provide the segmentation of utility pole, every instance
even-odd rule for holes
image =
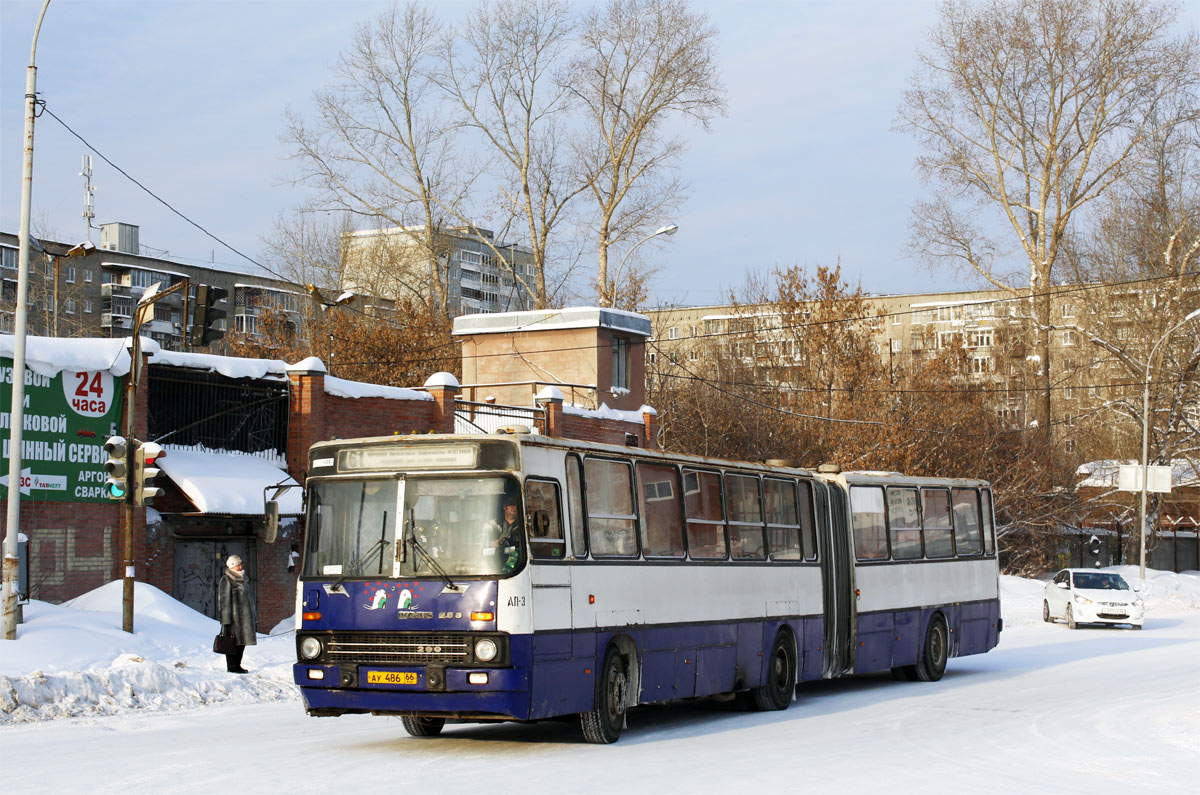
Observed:
[[[50,0],[44,0],[35,28],[26,76],[23,175],[20,214],[17,297],[15,305],[12,401],[10,413],[10,449],[8,490],[3,561],[3,583],[0,592],[0,634],[4,639],[15,640],[18,615],[16,580],[18,573],[17,538],[20,526],[20,493],[25,392],[24,379],[26,360],[26,335],[30,240],[30,224],[32,189],[35,110],[37,100],[36,87],[36,47],[41,25]]]

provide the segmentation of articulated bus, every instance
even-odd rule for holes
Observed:
[[[363,713],[400,716],[412,736],[435,736],[447,722],[527,721],[578,716],[586,741],[611,744],[625,728],[627,709],[643,704],[713,696],[765,710],[787,709],[800,681],[891,670],[898,679],[937,681],[951,657],[986,652],[997,644],[1001,626],[991,490],[982,480],[905,477],[896,473],[824,471],[712,459],[539,436],[519,428],[501,434],[404,436],[330,441],[311,448],[307,533],[297,597],[297,655],[294,676],[311,716]]]

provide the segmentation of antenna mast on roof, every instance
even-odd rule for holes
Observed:
[[[94,228],[93,223],[95,216],[93,199],[96,188],[91,184],[90,179],[92,175],[92,156],[84,154],[82,160],[83,166],[79,175],[85,177],[85,186],[84,207],[82,215],[87,225],[87,239],[90,243],[91,232]]]

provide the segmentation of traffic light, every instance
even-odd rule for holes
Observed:
[[[218,322],[226,317],[225,310],[216,308],[216,304],[228,297],[228,290],[212,286],[200,285],[197,289],[195,304],[192,313],[190,336],[190,341],[193,346],[206,346],[212,342],[221,339],[224,335],[224,330],[218,327]]]
[[[154,466],[158,460],[166,456],[166,452],[158,444],[151,442],[145,442],[138,446],[134,454],[134,466],[133,479],[134,496],[133,501],[136,506],[148,506],[153,499],[163,493],[163,489],[154,486],[154,480],[162,471]]]
[[[128,451],[126,439],[120,436],[112,436],[105,442],[104,449],[108,456],[104,466],[107,476],[104,491],[106,497],[115,500],[127,500],[129,492],[128,463],[127,457]]]

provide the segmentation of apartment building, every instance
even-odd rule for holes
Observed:
[[[872,348],[890,370],[903,371],[947,347],[961,345],[967,357],[967,380],[992,388],[994,410],[1017,428],[1031,421],[1038,388],[1035,378],[1039,363],[1033,349],[1034,334],[1029,302],[997,289],[872,296],[867,299],[875,325]],[[1112,422],[1112,415],[1100,411],[1109,403],[1136,395],[1140,406],[1141,379],[1130,374],[1130,360],[1143,361],[1156,333],[1155,315],[1171,297],[1172,284],[1110,287],[1102,285],[1062,286],[1051,301],[1050,355],[1052,380],[1051,423],[1072,429],[1092,417],[1111,449],[1126,449],[1140,439],[1140,428]],[[767,305],[711,306],[664,308],[648,312],[653,328],[647,356],[648,372],[670,374],[673,370],[708,373],[707,360],[732,355],[746,365],[769,351],[774,362],[794,354],[780,347],[792,345],[791,336],[780,333],[783,322],[777,310]],[[1183,289],[1184,313],[1200,305],[1200,286],[1193,284]],[[1064,444],[1070,453],[1076,443],[1073,433],[1064,435]],[[1200,417],[1200,404],[1187,409]],[[802,308],[799,323],[808,316]]]
[[[83,337],[126,337],[132,328],[134,307],[149,287],[157,283],[162,291],[186,279],[189,286],[154,303],[154,316],[143,326],[143,332],[168,350],[183,350],[199,285],[225,289],[227,297],[217,304],[227,315],[217,326],[254,334],[260,314],[268,308],[296,316],[306,295],[293,285],[276,279],[210,267],[197,266],[141,253],[139,227],[123,223],[102,224],[99,245],[80,245],[38,240],[31,250],[27,324],[29,334],[44,336]],[[13,332],[19,241],[15,234],[0,233],[0,332]]]
[[[527,285],[532,284],[534,269],[532,252],[517,245],[499,241],[491,230],[474,227],[446,228],[429,238],[422,227],[392,227],[348,233],[345,240],[346,258],[345,289],[393,300],[410,297],[424,300],[428,295],[433,258],[438,258],[446,268],[449,306],[452,316],[528,310],[534,307],[533,296]]]

